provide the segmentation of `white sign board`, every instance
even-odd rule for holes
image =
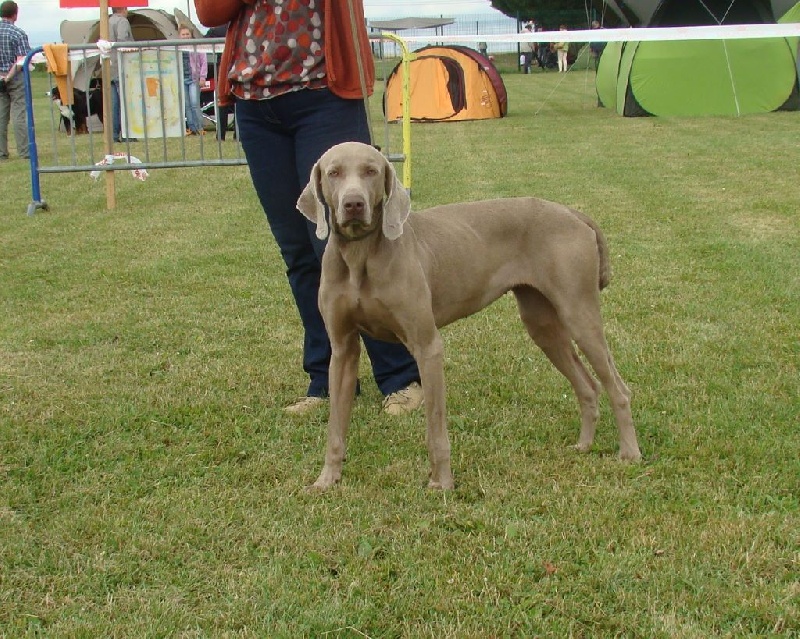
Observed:
[[[120,85],[122,136],[129,138],[144,138],[146,133],[147,138],[182,137],[185,132],[182,93],[183,87],[182,66],[179,62],[180,51],[145,50],[129,52],[119,51]]]

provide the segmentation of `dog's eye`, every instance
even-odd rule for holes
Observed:
[[[365,174],[368,176],[374,176],[378,174],[378,170],[374,167],[370,167],[365,170]]]
[[[329,169],[327,173],[328,177],[338,177],[339,173],[339,169]]]

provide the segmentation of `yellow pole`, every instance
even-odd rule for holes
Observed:
[[[103,130],[105,156],[113,154],[113,120],[111,104],[110,63],[108,58],[101,58],[101,63],[104,125]],[[115,190],[115,175],[113,170],[105,171],[107,206],[108,211],[114,210],[116,205]],[[109,34],[108,0],[100,0],[100,29],[99,34],[101,39],[108,40]],[[112,51],[112,55],[117,52]]]
[[[402,53],[403,84],[402,119],[402,132],[404,161],[403,170],[403,185],[410,193],[412,180],[411,137],[411,129],[410,106],[411,99],[410,92],[410,62],[415,58],[414,54],[409,51],[405,42],[395,34],[389,33],[381,33],[381,36],[393,41],[400,46]]]

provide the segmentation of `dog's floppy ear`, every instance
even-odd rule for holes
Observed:
[[[403,226],[410,213],[411,206],[410,198],[404,187],[397,177],[394,169],[389,160],[385,158],[385,187],[386,199],[384,205],[382,230],[385,237],[390,240],[396,240],[403,232]]]
[[[302,192],[296,204],[298,210],[306,217],[317,225],[316,230],[316,236],[320,239],[326,239],[329,233],[324,202],[321,190],[321,170],[318,161],[312,169],[308,183]]]

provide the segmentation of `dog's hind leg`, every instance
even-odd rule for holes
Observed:
[[[581,416],[581,430],[576,448],[582,452],[589,451],[593,442],[599,413],[598,409],[599,385],[578,356],[573,346],[569,333],[562,323],[555,309],[542,293],[532,287],[518,287],[513,290],[516,297],[520,316],[529,335],[553,364],[569,381],[578,400]]]
[[[630,391],[619,375],[610,353],[602,330],[589,338],[577,337],[576,342],[595,371],[608,394],[618,427],[620,440],[619,447],[619,455],[621,459],[636,461],[642,459],[633,422],[630,405]]]
[[[630,405],[631,392],[618,373],[604,335],[599,307],[599,291],[590,302],[586,301],[582,304],[562,309],[559,315],[567,328],[571,336],[594,370],[608,394],[619,432],[619,459],[636,461],[642,459],[633,422]]]

